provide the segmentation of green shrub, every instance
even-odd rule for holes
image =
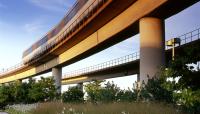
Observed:
[[[101,97],[101,96],[100,92],[102,88],[101,85],[101,83],[104,81],[99,81],[95,80],[97,81],[93,81],[86,85],[85,86],[85,90],[88,96],[87,95],[87,100],[92,102],[96,102],[100,101]]]
[[[105,102],[111,102],[117,100],[116,97],[117,99],[117,94],[119,93],[120,89],[121,88],[117,87],[117,85],[112,82],[113,83],[108,82],[104,85],[106,86],[101,88],[99,93],[100,95],[99,94],[100,98],[100,101]]]
[[[8,101],[7,103],[9,96],[7,92],[7,89],[5,85],[1,85],[3,86],[0,86],[0,109],[7,105]]]
[[[67,90],[69,91],[64,92],[62,95],[62,101],[65,102],[83,102],[84,100],[83,96],[84,98],[84,94],[82,90],[80,90],[80,88],[76,86],[75,87],[71,87]]]
[[[183,89],[183,90],[177,93],[174,93],[174,96],[176,100],[176,103],[181,105],[183,110],[184,110],[190,113],[199,113],[200,111],[200,90],[193,91],[190,89]]]
[[[56,91],[54,83],[54,80],[51,78],[40,78],[42,79],[37,82],[35,80],[31,79],[30,78],[28,82],[23,82],[23,83],[19,81],[16,81],[8,84],[4,84],[0,86],[0,108],[2,108],[9,104],[27,103],[31,103],[43,101],[49,101],[54,99],[56,95]]]
[[[104,86],[104,87],[101,86],[102,82],[105,82],[103,81],[94,81],[90,83],[85,86],[85,89],[88,95],[87,97],[89,101],[94,102],[111,102],[117,100],[117,94],[118,94],[120,90],[118,86],[113,83],[107,82]]]
[[[116,98],[117,96],[117,102],[132,102],[137,100],[137,93],[129,89],[127,90],[120,90],[117,95]]]
[[[85,86],[86,91],[88,95],[88,97],[87,95],[88,101],[95,102],[117,102],[124,101],[122,102],[129,101],[127,102],[135,101],[137,98],[137,94],[135,90],[133,89],[134,90],[127,89],[129,90],[120,90],[120,89],[117,85],[112,82],[113,83],[108,82],[103,85],[105,86],[101,86],[102,82],[105,82],[103,81],[94,81],[90,83]]]
[[[37,82],[32,82],[31,87],[30,87],[28,96],[30,100],[31,101],[36,102],[49,101],[53,100],[56,96],[56,89],[55,87],[53,78],[41,78],[41,80],[40,80],[36,83]]]
[[[166,89],[164,85],[166,83],[167,83],[166,79],[154,77],[154,78],[148,80],[147,86],[146,84],[145,87],[146,91],[148,91],[150,100],[154,100],[164,102],[172,103],[173,101],[173,89]]]

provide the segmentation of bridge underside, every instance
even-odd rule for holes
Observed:
[[[68,84],[75,84],[84,82],[88,82],[94,80],[102,80],[112,78],[127,76],[137,74],[139,74],[139,60],[136,60],[134,61],[120,65],[115,66],[111,67],[96,71],[88,73],[88,74],[86,73],[80,76],[75,77],[73,78],[74,77],[67,79],[67,78],[62,80],[62,83],[63,85]]]
[[[81,83],[86,82],[88,82],[94,80],[102,80],[112,78],[122,77],[132,75],[139,74],[139,69],[140,59],[138,59],[127,63],[118,65],[111,67],[99,70],[96,70],[92,72],[88,72],[77,76],[75,77],[63,77],[62,81],[62,85],[73,84]],[[192,49],[193,47],[198,48],[200,49],[200,39],[199,39],[192,42],[179,46],[175,48],[176,55],[183,55],[185,54],[187,49]],[[169,63],[172,59],[172,49],[167,49],[165,53],[166,53],[166,60],[167,66]],[[198,52],[193,55],[194,56],[199,56],[200,54],[200,52]],[[197,60],[200,61],[200,58]],[[190,61],[193,62],[195,61]]]

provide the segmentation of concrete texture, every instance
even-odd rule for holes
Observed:
[[[52,76],[53,76],[55,81],[55,85],[57,89],[57,93],[60,94],[61,92],[61,87],[62,73],[62,68],[52,68]]]
[[[150,17],[145,17],[139,20],[141,21],[139,23],[140,27],[140,79],[141,83],[143,81],[146,83],[148,81],[148,77],[150,78],[154,77],[161,67],[165,65],[165,38],[164,33],[165,35],[164,28],[164,21],[158,18]]]

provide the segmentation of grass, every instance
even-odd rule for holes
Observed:
[[[18,111],[14,109],[10,108],[11,109],[8,109],[5,111],[9,113],[7,114],[28,114],[30,113],[26,113],[19,111]]]
[[[10,114],[185,114],[176,110],[173,106],[164,104],[165,103],[117,103],[99,104],[93,104],[89,103],[85,104],[66,104],[58,102],[51,102],[47,103],[40,103],[36,109],[33,109],[26,113],[24,113],[14,112],[12,109],[12,112],[8,111],[9,113]]]

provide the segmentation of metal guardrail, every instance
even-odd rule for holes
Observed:
[[[200,39],[200,28],[197,29],[192,31],[188,33],[184,34],[180,36],[177,37],[181,39],[181,45],[192,42],[193,41]]]
[[[181,44],[180,45],[183,45],[189,43],[193,41],[199,40],[200,38],[200,28],[194,30],[190,32],[189,32],[177,37],[178,38],[180,38],[181,42],[180,41]],[[170,49],[173,47],[170,47],[166,46],[166,49]],[[177,47],[178,45],[174,46]]]
[[[66,73],[65,75],[64,73],[64,78],[75,77],[81,75],[82,75],[96,71],[97,71],[109,68],[120,65],[134,61],[139,59],[140,58],[139,56],[139,52],[135,52],[135,53],[130,54],[116,59],[105,62],[92,66],[91,66],[81,69]]]
[[[0,71],[0,75],[4,75],[11,72],[22,68],[26,66],[26,65],[23,64],[23,62],[21,62],[11,67],[4,69],[4,68]]]

